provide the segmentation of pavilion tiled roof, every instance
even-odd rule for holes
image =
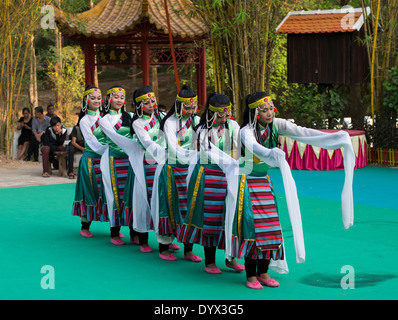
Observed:
[[[306,11],[298,11],[290,12],[276,29],[277,33],[297,34],[318,33],[352,32],[360,30],[364,22],[362,8],[356,9],[338,9],[328,10]],[[369,8],[366,9],[367,14],[371,13]]]
[[[85,35],[89,37],[101,38],[119,35],[133,29],[143,18],[148,18],[150,23],[154,24],[158,29],[168,33],[168,29],[163,0],[102,0],[100,3],[90,10],[74,15],[70,15],[60,10],[56,9],[56,20],[61,29],[64,34],[69,36],[76,35]],[[173,36],[189,37],[202,36],[209,33],[203,21],[198,17],[194,17],[191,13],[193,6],[191,0],[173,0],[168,2],[168,10]]]

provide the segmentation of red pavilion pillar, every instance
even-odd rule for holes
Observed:
[[[94,53],[94,46],[92,42],[88,40],[87,39],[84,43],[85,64],[85,80],[86,86],[89,84],[93,84],[94,80],[95,59]]]
[[[149,82],[150,62],[150,55],[148,39],[148,31],[144,31],[142,34],[141,53],[141,65],[143,73],[143,86],[149,86]]]
[[[206,50],[205,46],[204,46],[199,49],[198,50],[198,57],[199,63],[197,66],[197,82],[198,102],[199,106],[205,106],[207,97],[206,78]]]

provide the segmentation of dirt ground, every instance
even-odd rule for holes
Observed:
[[[55,184],[68,183],[72,183],[76,181],[75,179],[71,179],[58,176],[58,170],[52,170],[52,175],[48,178],[42,178],[42,162],[37,162],[27,161],[25,162],[13,159],[14,160],[9,160],[1,155],[0,158],[0,188],[6,188],[28,186],[44,185]]]

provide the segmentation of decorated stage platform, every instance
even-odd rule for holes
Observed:
[[[333,150],[329,150],[305,144],[282,135],[280,135],[279,140],[281,144],[281,149],[286,153],[286,157],[291,169],[296,170],[306,170],[327,171],[340,170],[344,169],[343,158],[343,154],[341,149]],[[363,168],[367,166],[367,143],[365,135],[365,131],[357,130],[343,130],[349,133],[356,158],[355,169]],[[318,130],[323,132],[332,133],[339,131],[340,130]]]

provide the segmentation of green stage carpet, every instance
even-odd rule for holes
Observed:
[[[340,198],[344,176],[342,171],[330,172],[294,171],[301,206],[306,252],[306,263],[296,264],[292,234],[279,171],[273,168],[270,173],[277,193],[280,216],[284,234],[289,274],[281,275],[270,270],[270,275],[279,281],[281,287],[252,290],[245,288],[245,273],[238,274],[224,266],[223,251],[218,251],[217,262],[223,273],[219,275],[210,275],[204,272],[204,262],[197,264],[183,260],[183,249],[175,255],[180,259],[174,263],[158,259],[156,237],[150,233],[150,244],[155,251],[148,254],[141,253],[138,246],[131,245],[117,246],[110,244],[108,223],[93,222],[91,230],[95,238],[82,238],[79,233],[80,219],[71,215],[71,210],[75,184],[0,189],[1,209],[0,213],[1,257],[0,299],[148,299],[163,300],[196,299],[262,299],[398,299],[398,240],[398,208],[396,192],[398,169],[368,167],[355,171],[354,182],[355,224],[348,230],[343,229]],[[41,285],[49,273],[41,267],[50,265],[54,272],[54,289],[43,289]],[[347,275],[354,275],[351,289],[343,289],[340,282]],[[203,248],[195,244],[194,252],[204,258]],[[125,241],[129,242],[128,227],[121,229],[126,236]],[[347,274],[346,265],[352,272]]]

